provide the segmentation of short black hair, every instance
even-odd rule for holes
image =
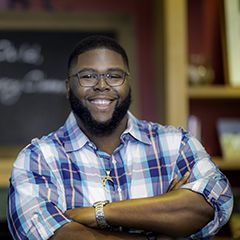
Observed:
[[[80,41],[74,49],[70,55],[68,62],[68,71],[69,71],[72,65],[77,62],[78,56],[83,53],[90,50],[99,49],[108,49],[114,51],[118,53],[122,56],[124,62],[129,70],[129,64],[127,55],[125,51],[121,45],[114,39],[106,36],[98,35],[92,35],[94,36],[87,37]]]

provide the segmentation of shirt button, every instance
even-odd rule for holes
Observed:
[[[123,191],[122,190],[119,186],[118,191],[119,192]]]
[[[115,159],[111,161],[113,162],[111,163],[116,164],[116,160]]]

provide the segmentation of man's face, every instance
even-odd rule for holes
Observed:
[[[126,76],[125,82],[121,86],[111,87],[107,85],[103,77],[101,77],[97,85],[93,87],[83,87],[79,85],[77,77],[72,77],[67,83],[68,98],[69,98],[73,111],[79,118],[86,129],[91,132],[93,127],[101,128],[104,124],[105,127],[112,125],[115,129],[126,114],[131,102],[130,82],[129,77]],[[124,63],[121,55],[111,50],[105,49],[94,49],[96,50],[91,50],[79,55],[77,64],[70,69],[70,75],[82,71],[88,70],[102,74],[115,69],[122,70],[126,72],[128,71],[127,67]],[[100,135],[110,132],[103,129],[97,134]]]

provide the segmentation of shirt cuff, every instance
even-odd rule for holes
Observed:
[[[50,203],[48,203],[47,209],[43,211],[39,211],[37,212],[35,211],[31,219],[32,225],[29,232],[28,231],[27,236],[30,240],[33,236],[38,239],[39,239],[39,235],[41,239],[48,239],[53,235],[56,230],[67,223],[74,221],[66,214],[60,211],[57,207]]]
[[[205,197],[206,201],[215,209],[214,219],[211,221],[203,228],[198,232],[188,237],[194,239],[200,239],[202,238],[207,239],[211,239],[219,230],[229,219],[231,215],[233,205],[233,201],[232,194],[230,187],[223,178],[214,177],[212,178],[199,179],[193,182],[184,185],[180,188],[188,189],[201,194]]]

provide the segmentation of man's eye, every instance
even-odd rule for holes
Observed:
[[[81,78],[88,79],[98,78],[97,77],[95,74],[84,74],[86,75],[82,75]]]
[[[122,76],[118,74],[109,74],[108,73],[107,78],[122,78]]]

